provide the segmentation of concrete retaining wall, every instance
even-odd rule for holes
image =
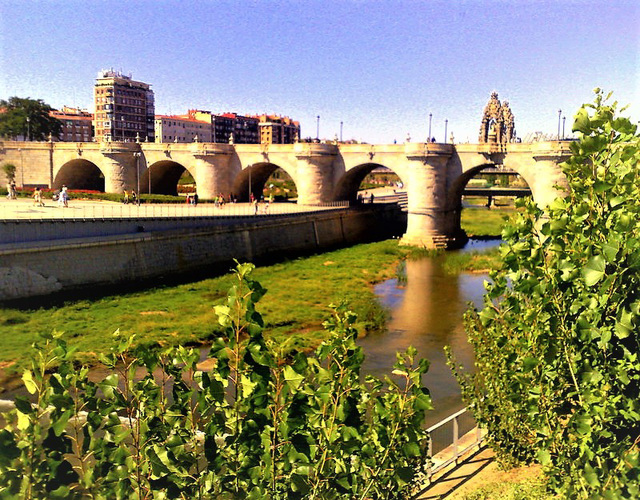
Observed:
[[[244,222],[217,226],[138,232],[136,223],[130,232],[107,236],[81,237],[5,245],[0,246],[0,300],[29,297],[89,286],[133,281],[178,273],[190,273],[230,264],[234,258],[241,261],[257,261],[320,251],[362,242],[378,240],[400,234],[404,231],[399,208],[381,205],[375,208],[342,210],[269,220],[263,218],[257,223]],[[75,234],[83,235],[86,227],[82,221],[78,221]],[[74,234],[74,226],[65,226],[66,235]],[[64,221],[67,225],[75,223]]]

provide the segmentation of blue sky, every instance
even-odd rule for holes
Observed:
[[[559,108],[567,118],[567,131],[579,105],[592,100],[592,89],[597,86],[613,91],[619,102],[632,105],[628,113],[637,121],[640,109],[640,4],[638,0],[479,1],[308,0],[274,1],[70,0],[50,1],[0,0],[0,99],[14,96],[40,98],[52,106],[75,105],[92,109],[92,88],[99,69],[115,68],[153,85],[157,114],[180,114],[191,108],[252,114],[265,112],[286,115],[301,121],[302,135],[316,137],[316,116],[320,115],[320,137],[333,138],[343,121],[343,138],[377,143],[402,142],[409,133],[414,141],[426,140],[429,116],[432,112],[432,136],[443,139],[445,118],[457,141],[476,141],[483,108],[493,90],[511,103],[519,137],[535,131],[557,133]]]

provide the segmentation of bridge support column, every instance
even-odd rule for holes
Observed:
[[[337,147],[333,145],[310,143],[300,143],[293,145],[298,164],[296,184],[298,195],[298,205],[316,205],[332,201],[333,187],[333,165],[337,151]]]
[[[401,240],[401,244],[434,248],[444,248],[456,246],[466,239],[466,235],[460,229],[459,223],[460,211],[447,207],[446,191],[447,185],[447,163],[451,155],[450,151],[438,151],[434,152],[424,152],[420,155],[412,154],[407,156],[411,161],[409,169],[409,179],[407,184],[408,200],[408,207],[407,230]]]
[[[105,192],[110,193],[123,193],[124,189],[135,189],[136,185],[135,158],[128,149],[121,149],[107,144],[101,151],[105,159],[103,171],[105,178]]]
[[[195,167],[194,178],[198,195],[201,199],[212,199],[220,194],[228,195],[231,191],[231,182],[229,178],[229,173],[230,169],[229,165],[231,158],[230,152],[211,144],[203,145],[196,144],[194,146],[193,153],[195,160]]]

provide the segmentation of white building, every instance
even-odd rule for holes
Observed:
[[[199,142],[212,142],[212,128],[210,123],[183,116],[175,116],[155,115],[155,142],[162,143],[167,143],[174,142],[185,143],[194,142],[196,137]]]

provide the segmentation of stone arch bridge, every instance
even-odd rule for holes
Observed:
[[[485,168],[503,168],[517,172],[528,184],[537,203],[544,207],[558,195],[555,186],[566,183],[559,164],[570,156],[569,141],[528,143],[482,144],[407,143],[390,145],[302,143],[279,145],[200,143],[124,143],[10,142],[0,142],[0,163],[11,162],[17,167],[16,182],[19,186],[37,186],[59,188],[65,183],[71,189],[95,189],[119,194],[125,189],[139,189],[141,193],[175,193],[178,179],[186,169],[194,178],[200,198],[207,199],[220,194],[235,194],[239,200],[247,200],[250,192],[261,193],[267,179],[276,168],[282,168],[296,183],[299,204],[311,205],[340,200],[356,200],[359,184],[369,172],[378,166],[387,167],[399,176],[408,193],[408,221],[403,243],[432,247],[453,245],[465,235],[460,228],[461,200],[464,187],[471,178]]]

